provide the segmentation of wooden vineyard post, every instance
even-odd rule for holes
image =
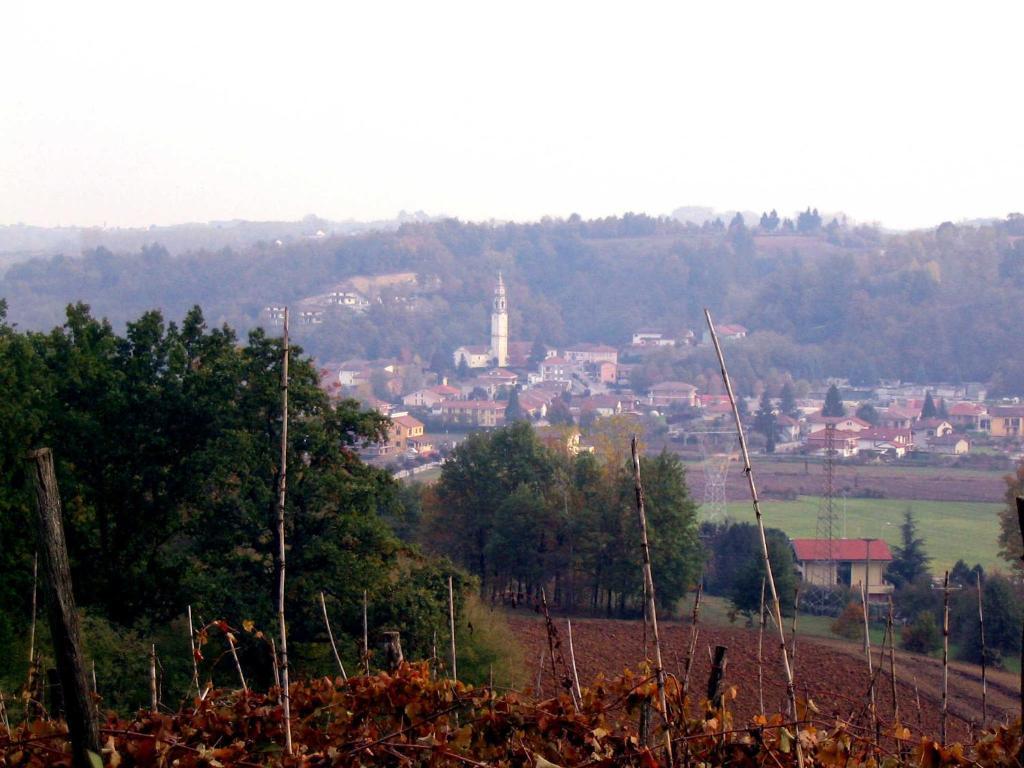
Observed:
[[[323,590],[319,594],[319,599],[326,628],[331,648],[336,662],[338,666],[343,679],[347,681],[347,675],[339,655],[329,620]]]
[[[36,631],[37,609],[38,561],[38,551],[34,554],[33,565],[33,580],[31,600],[31,622],[30,631],[29,654],[28,658],[29,664],[29,669],[28,676],[30,685],[35,662],[35,641]]]
[[[192,683],[196,689],[196,696],[201,695],[199,680],[198,666],[198,662],[195,645],[195,637],[191,605],[189,603],[187,611],[190,641],[191,661],[193,670]]]
[[[448,581],[449,607],[450,644],[451,656],[451,675],[453,682],[457,682],[457,664],[456,641],[453,578],[449,574]]]
[[[680,717],[681,721],[685,721],[685,701],[687,696],[691,669],[696,651],[696,647],[699,631],[699,615],[703,586],[703,578],[698,583],[695,595],[691,621],[691,629],[688,648],[680,694],[680,700],[681,712]]]
[[[767,617],[765,607],[765,579],[762,577],[760,595],[760,604],[757,656],[759,713],[763,717],[765,716],[764,697],[763,690],[763,641],[764,633]]]
[[[285,753],[290,756],[293,752],[291,726],[289,682],[289,668],[287,648],[287,631],[285,613],[286,557],[285,534],[285,512],[287,481],[289,355],[288,307],[284,308],[283,326],[281,390],[282,398],[282,422],[280,446],[280,460],[278,480],[277,517],[277,573],[278,577],[277,606],[280,640],[280,662],[282,718],[285,737]]]
[[[635,434],[631,437],[631,453],[633,466],[635,498],[639,521],[642,564],[647,602],[646,609],[650,624],[655,653],[656,676],[660,706],[665,727],[665,741],[667,761],[671,768],[673,762],[671,726],[665,692],[665,674],[662,657],[656,609],[655,591],[652,572],[648,539],[644,494],[642,485],[640,461],[637,438]]]
[[[567,619],[567,631],[571,665],[577,700],[582,705],[582,694],[576,664],[574,649],[571,619]]]
[[[719,342],[709,310],[705,308],[704,313],[719,364],[723,381],[733,414],[739,443],[757,526],[768,587],[771,598],[772,612],[779,635],[780,649],[785,677],[789,704],[793,718],[798,718],[798,713],[795,682],[789,660],[785,630],[782,620],[780,602],[772,570],[761,509],[742,424],[735,396]],[[803,768],[804,764],[802,748],[799,737],[795,741],[798,766]]]
[[[42,448],[28,454],[32,465],[37,505],[37,518],[47,592],[47,604],[52,643],[61,685],[64,691],[65,708],[72,749],[72,760],[75,768],[87,768],[91,766],[90,753],[100,756],[99,728],[97,715],[89,694],[81,643],[79,623],[75,603],[62,521],[61,506],[52,453],[49,448]]]
[[[869,684],[869,705],[872,731],[876,734],[876,745],[879,740],[879,723],[877,715],[875,684],[869,626],[869,620],[867,602],[867,594],[865,586],[862,581],[861,586],[861,591],[864,631],[864,649],[867,664]]]
[[[948,650],[949,628],[949,574],[947,570],[944,575],[943,588],[943,655],[942,659],[943,675],[941,730],[941,743],[944,747],[947,742],[948,692]]]
[[[404,660],[400,638],[400,633],[396,631],[386,631],[382,633],[383,641],[385,667],[389,673],[393,673],[398,670]]]
[[[150,707],[152,712],[157,712],[159,707],[158,689],[157,680],[157,672],[156,668],[157,662],[155,644],[152,644],[149,656],[149,673],[150,695]]]
[[[1020,711],[1019,713],[1022,723],[1024,723],[1024,622],[1022,622],[1021,662],[1020,681]],[[1016,499],[1016,504],[1019,528],[1022,536],[1022,544],[1024,544],[1024,497],[1017,496]],[[1024,551],[1022,551],[1022,561],[1024,561]]]
[[[976,572],[976,581],[978,608],[981,657],[982,710],[982,729],[987,723],[987,652],[984,627],[983,596],[980,570]]]
[[[363,589],[363,646],[362,648],[364,660],[364,671],[367,676],[370,674],[370,660],[368,642],[368,601],[367,590]]]
[[[714,652],[712,664],[707,687],[707,698],[709,702],[713,704],[718,700],[721,682],[724,677],[727,662],[726,658],[727,646],[716,645]]]
[[[897,675],[895,663],[895,650],[894,631],[895,631],[892,593],[888,594],[888,608],[887,625],[889,644],[891,694],[893,717],[894,724],[900,724],[900,718],[899,705],[897,691]]]

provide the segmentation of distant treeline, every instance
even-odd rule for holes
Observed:
[[[440,279],[440,288],[421,299],[412,315],[403,303],[374,304],[366,314],[340,313],[320,326],[296,329],[304,346],[322,362],[357,356],[415,358],[444,369],[455,345],[485,342],[493,275],[501,268],[509,286],[512,338],[555,345],[576,340],[625,344],[637,327],[656,326],[671,334],[701,328],[701,308],[710,307],[721,321],[743,323],[752,333],[731,351],[730,366],[743,390],[787,374],[807,380],[834,374],[867,384],[886,376],[909,380],[986,381],[997,394],[1024,394],[1024,336],[1016,331],[1015,313],[1024,301],[1024,218],[1016,214],[990,226],[958,227],[947,223],[933,230],[890,235],[869,227],[850,228],[809,211],[794,217],[795,226],[745,226],[740,219],[697,226],[637,214],[591,221],[573,217],[530,224],[470,224],[453,220],[405,224],[395,231],[277,244],[268,241],[242,249],[172,255],[156,244],[125,255],[103,249],[15,265],[0,279],[0,295],[8,299],[11,320],[27,328],[46,328],[59,321],[65,304],[81,298],[117,325],[155,306],[176,317],[200,302],[213,320],[247,329],[259,324],[261,308],[270,303],[293,303],[352,276],[402,270]],[[661,375],[698,382],[715,368],[709,355],[697,349],[660,352],[650,364]]]

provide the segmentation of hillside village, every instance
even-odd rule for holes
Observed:
[[[635,386],[636,372],[645,357],[665,348],[710,345],[709,333],[688,330],[673,335],[657,328],[637,328],[625,347],[585,341],[557,348],[510,337],[507,288],[498,274],[493,294],[489,343],[477,343],[484,335],[467,328],[467,343],[454,348],[447,370],[433,370],[418,362],[355,359],[321,365],[322,384],[331,395],[353,397],[391,417],[393,424],[389,442],[368,449],[365,457],[376,462],[409,465],[434,460],[457,442],[461,432],[498,427],[514,419],[527,419],[540,428],[556,425],[578,426],[574,450],[587,450],[586,432],[598,420],[614,416],[635,420],[648,435],[661,436],[669,445],[694,446],[698,434],[731,428],[730,407],[721,391],[704,391],[686,381],[658,380]],[[854,387],[844,379],[826,379],[812,386],[792,387],[774,397],[745,397],[740,405],[753,444],[761,450],[867,461],[940,460],[972,453],[1014,454],[1019,451],[1024,406],[1016,402],[990,402],[982,385],[882,381],[872,388]],[[350,279],[322,295],[303,300],[299,308],[299,323],[310,324],[329,310],[362,311],[374,301],[407,301],[411,307],[430,286],[418,285],[415,273]],[[724,345],[745,338],[748,330],[741,324],[726,321],[716,328]],[[841,398],[843,415],[822,416],[830,388]],[[269,321],[280,322],[284,308],[266,307]]]

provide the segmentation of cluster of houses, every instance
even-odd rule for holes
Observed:
[[[659,348],[710,344],[706,334],[699,341],[691,330],[673,334],[650,328],[637,330],[623,350],[603,343],[580,342],[556,348],[510,339],[507,290],[500,273],[494,291],[489,345],[461,345],[452,351],[451,365],[457,374],[447,377],[425,370],[420,363],[385,360],[352,360],[324,367],[324,385],[332,394],[353,396],[393,418],[392,438],[377,450],[380,456],[431,456],[438,447],[424,436],[428,433],[495,428],[507,422],[509,410],[542,426],[549,421],[573,421],[580,424],[615,415],[662,419],[671,439],[723,427],[731,420],[731,407],[724,395],[700,392],[695,385],[682,381],[660,381],[635,392],[631,384],[636,364],[620,361],[620,352],[637,358]],[[961,388],[932,388],[942,406],[938,414],[923,419],[925,389],[896,383],[884,383],[871,392],[860,392],[846,406],[852,415],[860,404],[870,402],[874,409],[869,420],[856,416],[822,417],[823,393],[797,402],[797,408],[786,414],[775,408],[772,442],[775,450],[832,456],[901,459],[914,452],[955,455],[967,453],[978,436],[1023,438],[1024,404],[984,404],[984,392]],[[371,278],[353,278],[321,299],[358,310],[369,298],[415,285],[415,274],[398,273]],[[745,338],[748,330],[739,324],[723,323],[716,329],[723,343]],[[759,405],[753,398],[745,402],[751,414]]]
[[[294,303],[290,310],[289,321],[294,324],[309,326],[322,325],[333,313],[346,312],[364,313],[374,304],[392,303],[411,311],[415,310],[422,295],[431,293],[438,288],[436,280],[423,284],[422,280],[415,272],[399,272],[370,276],[356,276],[329,287],[322,293],[305,297]],[[264,306],[261,318],[269,325],[280,326],[284,323],[285,307],[282,303]]]

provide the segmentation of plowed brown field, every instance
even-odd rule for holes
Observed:
[[[797,686],[801,697],[809,696],[827,720],[864,711],[868,686],[865,656],[857,644],[813,638],[801,639],[798,634],[795,664]],[[725,685],[736,685],[739,694],[732,706],[737,722],[748,720],[758,713],[757,664],[757,631],[741,628],[700,625],[696,657],[691,674],[691,690],[703,692],[710,670],[709,650],[718,644],[728,647]],[[642,660],[643,624],[631,620],[573,619],[573,636],[577,667],[583,684],[598,674],[613,676],[627,667],[637,669]],[[897,651],[897,694],[902,722],[916,734],[927,733],[937,738],[940,731],[942,667],[938,660]],[[964,741],[970,738],[970,723],[981,721],[980,669],[971,665],[950,664],[949,739]],[[510,612],[508,621],[524,651],[531,685],[536,683],[542,650],[548,648],[544,621],[528,611]],[[766,631],[764,646],[764,685],[765,707],[769,712],[780,712],[785,700],[785,687],[777,636]],[[1016,712],[1019,705],[1019,687],[1015,676],[1004,672],[989,672],[988,698],[990,719],[1002,720]],[[669,621],[661,625],[663,659],[668,671],[681,676],[690,634],[689,624]],[[891,688],[887,658],[883,673],[878,676],[876,696],[880,718],[887,723],[892,721]],[[549,694],[554,690],[549,660],[541,676],[543,690]],[[565,618],[554,619],[568,661]],[[874,663],[879,661],[877,648]]]

